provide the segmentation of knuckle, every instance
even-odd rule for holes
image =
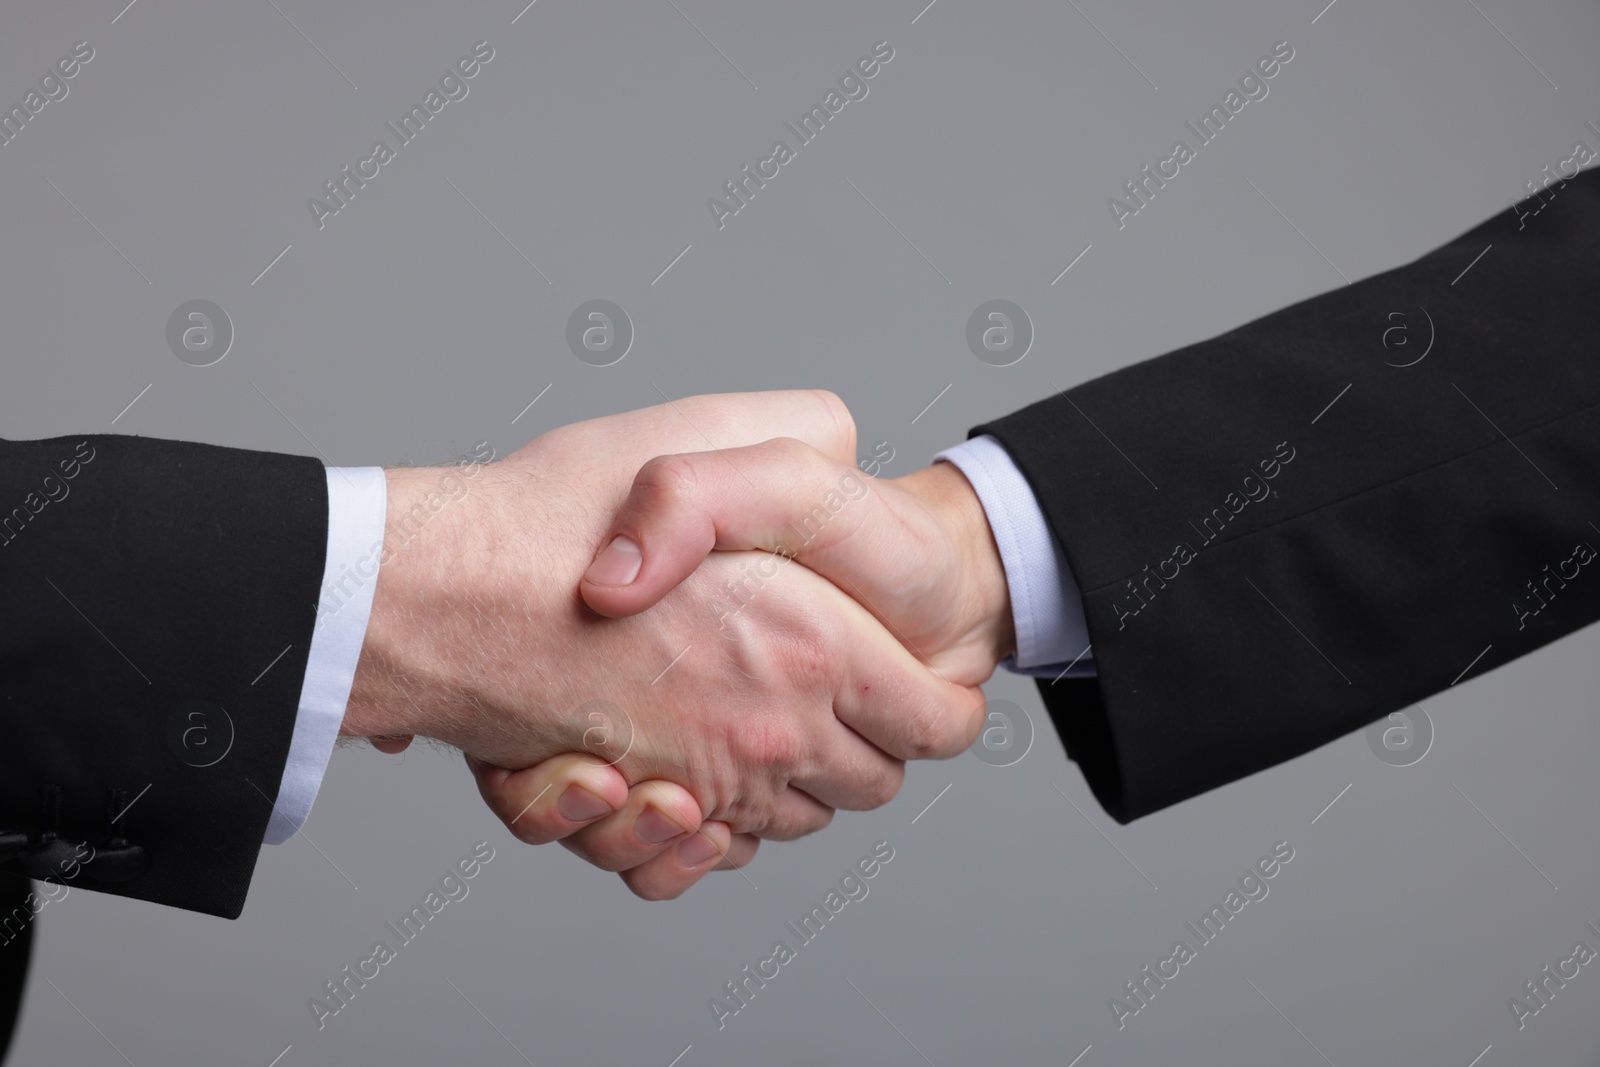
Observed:
[[[833,808],[822,808],[797,819],[794,823],[790,839],[797,839],[822,830],[831,824],[835,813]]]
[[[781,820],[775,820],[762,830],[760,835],[765,839],[779,841],[791,841],[806,835],[804,831],[797,828],[791,823]]]
[[[746,757],[756,768],[765,772],[794,770],[800,766],[805,754],[806,746],[800,731],[793,722],[787,719],[764,719],[753,720],[741,728]]]
[[[759,836],[774,840],[791,841],[810,835],[826,828],[831,822],[835,813],[833,809],[819,807],[805,812],[784,812],[775,816]]]
[[[779,460],[802,461],[810,460],[817,455],[816,449],[804,441],[793,437],[780,437],[769,440],[762,447],[773,454],[772,458]]]
[[[904,742],[910,759],[936,759],[956,754],[961,748],[961,736],[958,726],[947,719],[937,707],[925,706],[916,710],[905,722]]]
[[[807,441],[791,437],[771,439],[762,446],[770,454],[762,459],[772,462],[775,469],[792,471],[802,477],[826,478],[833,476],[837,463],[828,453],[829,443],[821,440],[818,447]],[[854,447],[852,443],[847,449],[853,455]]]
[[[857,434],[853,416],[844,401],[834,391],[823,389],[816,389],[811,392],[817,397],[834,426],[837,437],[836,443],[841,450],[853,454],[856,448]]]
[[[698,485],[698,470],[692,458],[686,455],[675,454],[654,457],[646,462],[640,469],[635,479],[635,490],[646,499],[661,499],[669,503],[692,496]]]
[[[903,783],[904,771],[902,766],[896,765],[891,769],[887,769],[881,773],[870,777],[866,783],[862,798],[865,810],[871,810],[884,806],[894,799]]]
[[[746,797],[739,797],[726,805],[716,813],[715,818],[728,824],[735,833],[758,834],[766,830],[770,822],[762,805]]]

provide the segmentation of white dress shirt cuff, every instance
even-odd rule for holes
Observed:
[[[386,482],[382,468],[329,468],[327,474],[329,523],[322,592],[289,753],[264,841],[270,844],[283,843],[297,833],[306,820],[317,795],[343,718],[372,606],[386,519]]]
[[[1039,676],[1092,676],[1096,675],[1079,588],[1028,483],[997,439],[983,434],[939,453],[934,460],[953,463],[969,481],[982,504],[1000,553],[1010,594],[1017,645],[1016,655],[1004,665],[1015,672]]]

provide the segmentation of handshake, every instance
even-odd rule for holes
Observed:
[[[578,856],[621,877],[642,898],[674,898],[708,872],[749,863],[761,838],[792,839],[826,827],[836,809],[875,809],[898,793],[906,760],[956,756],[974,739],[984,719],[981,685],[1014,647],[1007,579],[980,501],[955,466],[940,463],[898,479],[869,479],[856,471],[854,421],[839,398],[822,390],[703,396],[563,427],[478,470],[471,492],[442,510],[383,563],[342,730],[393,753],[420,735],[461,748],[489,808],[524,842],[561,841]],[[438,472],[404,468],[386,471],[389,513],[402,513],[428,495]]]

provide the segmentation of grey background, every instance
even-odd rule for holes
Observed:
[[[503,451],[556,424],[710,390],[829,386],[852,404],[864,444],[891,442],[890,476],[912,470],[979,420],[1418,255],[1501,209],[1600,119],[1600,11],[1580,0],[1517,6],[1504,0],[1304,3],[977,4],[962,0],[849,3],[536,2],[424,4],[117,1],[13,8],[0,17],[0,99],[11,104],[81,38],[97,56],[0,157],[5,222],[0,301],[7,337],[0,423],[7,438],[115,431],[306,453],[346,465],[438,462],[486,438]],[[912,768],[898,800],[798,844],[766,846],[744,876],[716,874],[679,902],[649,905],[557,848],[523,849],[486,813],[456,755],[338,750],[304,835],[263,853],[245,916],[235,924],[80,891],[46,909],[15,1063],[369,1063],[704,1064],[1261,1062],[1594,1063],[1600,981],[1588,968],[1519,1034],[1505,1001],[1600,921],[1593,628],[1425,703],[1437,736],[1421,763],[1390,767],[1358,735],[1123,829],[1103,815],[1062,753],[1029,682],[999,676],[988,690],[1030,710],[1039,740],[1017,766],[995,769],[970,756]],[[320,1033],[305,1003],[480,838],[499,851],[471,888]],[[878,839],[897,850],[884,872],[720,1034],[705,1004]],[[896,57],[797,160],[719,233],[704,203],[881,38]],[[1298,850],[1271,887],[1119,1033],[1106,1003],[1280,839]],[[1283,38],[1297,55],[1214,143],[1119,233],[1104,203]],[[320,233],[305,204],[481,38],[496,58]],[[567,315],[593,297],[623,305],[638,331],[631,354],[612,368],[584,365],[563,344]],[[985,366],[963,342],[969,312],[992,297],[1024,306],[1037,330],[1032,352],[1014,367]],[[180,363],[163,339],[168,314],[191,298],[217,301],[237,330],[230,355],[206,369]],[[1117,441],[1160,481],[1130,418]]]

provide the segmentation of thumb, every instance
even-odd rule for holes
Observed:
[[[712,550],[764,550],[805,561],[850,536],[867,519],[872,492],[864,475],[798,440],[780,438],[744,448],[656,457],[639,470],[628,497],[579,587],[586,603],[602,616],[625,617],[648,609],[689,576]]]

